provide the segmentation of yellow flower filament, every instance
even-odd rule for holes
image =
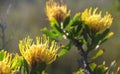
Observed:
[[[46,4],[46,15],[47,15],[49,20],[53,19],[53,18],[60,22],[63,21],[70,12],[68,14],[67,11],[67,6],[65,4],[61,4],[57,3],[52,0],[49,0]]]
[[[91,30],[91,31],[96,33],[97,32],[103,31],[104,30],[110,27],[112,23],[113,18],[111,16],[107,11],[106,13],[102,18],[102,14],[101,16],[102,12],[97,13],[98,8],[92,9],[91,7],[90,9],[86,9],[82,14],[81,16],[81,20],[85,22],[85,24],[87,24]],[[93,11],[93,12],[92,13],[92,11]]]
[[[10,69],[10,65],[12,57],[12,54],[10,54],[6,52],[3,50],[0,52],[4,52],[4,57],[2,61],[0,61],[0,74],[11,74],[12,70]]]
[[[42,62],[46,62],[44,63],[49,64],[56,60],[57,56],[57,54],[59,47],[57,46],[55,41],[50,42],[52,43],[49,42],[49,38],[48,38],[45,36],[41,37],[40,39],[40,37],[36,37],[36,44],[34,44],[33,40],[30,38],[29,37],[24,39],[25,40],[21,40],[19,44],[20,51],[23,56],[26,60],[30,66],[36,66]]]

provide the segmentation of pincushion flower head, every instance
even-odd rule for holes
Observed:
[[[102,12],[97,13],[99,12],[97,12],[98,8],[93,9],[91,8],[89,9],[84,9],[86,10],[82,13],[81,18],[81,20],[85,22],[85,24],[87,24],[91,31],[96,33],[97,32],[103,31],[104,30],[110,27],[112,23],[113,18],[111,16],[107,11],[106,13],[102,18]]]
[[[10,54],[3,50],[1,50],[0,53],[0,58],[1,56],[0,61],[0,74],[14,74],[13,71],[12,69],[11,71],[11,64],[12,58],[12,54]]]
[[[46,64],[50,64],[56,60],[57,56],[57,54],[59,47],[57,46],[55,41],[50,42],[49,38],[44,35],[41,37],[36,37],[36,43],[35,43],[32,41],[34,40],[29,37],[26,38],[22,40],[21,39],[19,45],[20,51],[22,55],[26,60],[28,62],[29,66],[34,67],[38,66],[40,63],[45,62]]]
[[[46,4],[46,15],[47,15],[49,20],[50,20],[54,18],[55,19],[59,22],[65,21],[64,20],[67,16],[67,14],[68,16],[70,12],[67,12],[67,6],[64,4],[57,3],[52,0],[49,0]]]

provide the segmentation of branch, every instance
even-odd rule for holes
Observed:
[[[72,41],[74,45],[79,49],[77,50],[80,50],[82,54],[80,55],[82,56],[85,63],[85,65],[84,65],[87,70],[88,70],[90,74],[93,74],[92,70],[90,68],[88,60],[88,56],[87,51],[86,53],[82,47],[83,44],[78,41],[77,39],[73,38],[71,38],[71,37],[67,35],[66,30],[65,32],[62,28],[61,31],[62,29],[64,36],[65,34],[65,37]]]
[[[81,51],[82,54],[80,55],[82,56],[85,63],[85,65],[84,65],[89,72],[91,74],[93,74],[92,70],[90,68],[88,60],[88,56],[87,51],[86,53],[82,47],[83,44],[81,43],[76,39],[74,39],[73,42],[77,48]]]

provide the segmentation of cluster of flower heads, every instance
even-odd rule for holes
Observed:
[[[29,65],[29,66],[34,67],[38,66],[40,63],[45,62],[46,64],[50,64],[55,61],[58,55],[57,52],[58,54],[59,45],[58,47],[55,41],[50,42],[49,38],[44,35],[41,37],[36,37],[36,42],[35,42],[29,37],[26,38],[22,40],[20,40],[19,47],[20,51],[22,55]],[[82,12],[80,19],[89,27],[91,31],[96,33],[97,32],[103,31],[104,30],[110,27],[112,23],[113,18],[112,18],[110,14],[106,12],[106,13],[102,18],[102,12],[97,13],[98,8],[93,9],[91,8],[89,9],[84,9],[86,10]],[[63,22],[67,16],[68,15],[71,13],[67,11],[67,6],[65,4],[61,4],[57,3],[52,0],[49,0],[46,4],[46,13],[48,17],[49,20],[54,19],[55,19],[59,22]],[[0,55],[4,57],[1,59],[0,57],[0,74],[14,74],[15,70],[11,69],[17,64],[17,61],[13,62],[12,59],[12,54],[10,54],[2,50],[1,52],[0,50]],[[16,67],[16,71],[18,68],[19,67]],[[111,35],[111,34],[112,33],[108,34]]]
[[[20,40],[19,46],[21,54],[23,55],[21,56],[20,57],[17,53],[15,56],[16,57],[12,57],[13,55],[3,50],[0,51],[0,74],[17,74],[17,72],[20,68],[23,58],[26,60],[29,66],[35,68],[33,67],[37,67],[40,63],[45,62],[46,64],[50,64],[55,61],[58,56],[57,52],[58,54],[59,45],[58,47],[55,41],[50,42],[49,38],[44,35],[41,37],[36,37],[36,43],[35,43],[32,41],[34,40],[29,37],[26,38],[22,40]]]
[[[35,67],[39,65],[40,63],[45,62],[47,64],[49,64],[56,60],[57,56],[57,54],[59,47],[57,46],[55,41],[50,42],[49,38],[44,35],[42,36],[44,37],[36,37],[36,43],[34,43],[32,39],[29,37],[26,38],[22,40],[21,39],[19,45],[20,51],[22,55],[26,60],[31,67]]]
[[[102,12],[97,13],[99,12],[97,12],[98,8],[93,9],[91,8],[89,9],[84,9],[86,10],[82,12],[80,19],[84,22],[85,22],[86,26],[87,24],[88,26],[91,30],[91,31],[96,33],[97,32],[103,31],[104,30],[110,27],[112,23],[113,18],[111,16],[107,11],[106,13],[102,18]],[[68,13],[67,12],[67,6],[64,4],[60,5],[60,3],[56,3],[55,1],[51,0],[49,0],[46,5],[46,13],[49,19],[49,20],[53,18],[57,20],[58,22],[62,20],[63,22],[66,17]]]

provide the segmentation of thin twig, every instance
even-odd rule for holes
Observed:
[[[81,52],[82,53],[81,56],[83,57],[86,67],[86,69],[90,72],[88,73],[93,74],[92,70],[90,68],[88,60],[88,56],[87,52],[85,52],[82,46],[82,42],[81,44],[78,40],[74,39],[73,41],[76,46]]]

